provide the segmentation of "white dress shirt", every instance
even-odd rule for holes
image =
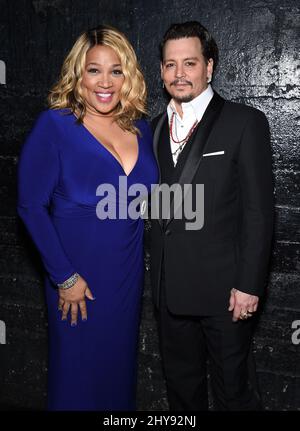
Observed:
[[[183,114],[182,118],[178,113],[172,98],[167,108],[168,119],[170,124],[171,119],[173,112],[174,114],[173,125],[172,129],[173,137],[178,141],[183,140],[188,134],[196,121],[200,122],[203,116],[205,111],[213,96],[213,90],[210,84],[209,84],[206,90],[205,90],[199,95],[190,102],[181,104]],[[170,143],[173,160],[175,166],[177,162],[177,158],[180,153],[180,149],[175,155],[174,153],[180,145],[172,140],[171,133],[170,136]]]

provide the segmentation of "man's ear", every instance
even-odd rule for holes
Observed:
[[[163,79],[163,64],[161,61],[160,65],[161,79]]]
[[[208,61],[207,66],[207,76],[211,78],[212,79],[214,67],[214,63],[212,58],[211,57]]]

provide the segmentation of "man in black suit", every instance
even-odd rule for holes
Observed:
[[[209,358],[211,380],[215,410],[259,410],[261,406],[255,382],[255,373],[251,356],[251,345],[255,313],[266,282],[273,227],[273,193],[268,122],[264,114],[257,109],[224,100],[211,87],[210,82],[218,60],[218,47],[209,33],[198,21],[172,25],[167,31],[161,45],[161,76],[171,100],[166,111],[153,120],[154,148],[160,168],[160,184],[190,186],[180,199],[173,197],[168,215],[155,220],[152,213],[151,246],[151,278],[154,302],[158,310],[160,343],[170,410],[206,410],[208,406],[206,358]],[[178,214],[188,204],[197,209],[201,202],[203,222],[193,224],[184,211]]]

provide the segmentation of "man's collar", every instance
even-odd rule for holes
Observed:
[[[209,84],[207,88],[199,95],[196,97],[191,101],[186,103],[183,102],[181,105],[182,106],[183,116],[189,109],[193,109],[195,115],[198,121],[200,121],[208,105],[212,98],[214,93],[212,88],[210,84]],[[169,112],[178,114],[176,109],[175,104],[173,99],[172,98],[168,106],[168,110]]]

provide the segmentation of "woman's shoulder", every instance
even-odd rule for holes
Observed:
[[[66,127],[66,122],[74,121],[74,117],[70,116],[71,111],[64,109],[45,109],[39,113],[34,122],[28,135],[29,139],[36,136],[38,139],[42,137],[44,141],[45,139],[55,141],[56,137],[60,136],[62,132]]]
[[[42,111],[41,111],[37,118],[36,123],[39,124],[45,125],[49,124],[50,126],[54,122],[56,123],[60,121],[64,121],[64,118],[71,117],[69,116],[73,113],[68,108],[60,109],[53,109],[49,108]]]
[[[136,125],[136,126],[140,131],[143,137],[148,137],[152,138],[152,130],[150,124],[148,120],[144,118],[137,120]]]
[[[50,108],[44,111],[53,121],[57,121],[61,122],[66,121],[70,119],[73,119],[73,114],[71,110],[72,109],[66,108],[56,109]]]

